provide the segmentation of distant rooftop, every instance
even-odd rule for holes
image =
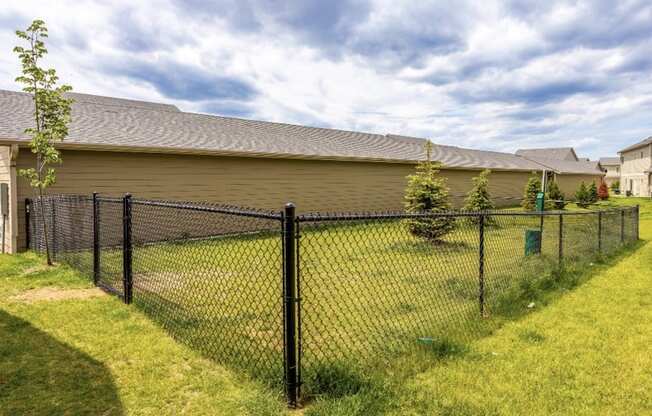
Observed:
[[[619,157],[604,157],[599,159],[600,164],[603,166],[607,166],[620,165],[621,161]]]
[[[560,148],[542,148],[520,149],[516,151],[516,155],[527,157],[537,157],[549,159],[553,159],[571,161],[577,161],[579,160],[573,148],[571,147],[564,147]]]
[[[618,153],[621,153],[636,149],[642,147],[652,144],[652,136],[641,141],[627,147],[619,151]]]

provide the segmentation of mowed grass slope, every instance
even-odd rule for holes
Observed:
[[[638,271],[649,266],[652,249],[647,244],[633,254],[631,249],[616,260],[573,271],[564,279],[520,286],[509,304],[491,303],[491,321],[504,326],[478,324],[484,339],[446,340],[395,355],[388,365],[383,359],[354,369],[350,364],[362,351],[393,352],[390,336],[412,344],[424,326],[411,318],[435,302],[419,288],[436,288],[456,301],[451,306],[477,314],[475,266],[456,270],[446,259],[472,258],[476,234],[468,230],[468,244],[450,244],[448,258],[404,237],[397,226],[386,232],[362,223],[365,237],[382,236],[382,242],[352,237],[361,233],[345,226],[313,231],[313,249],[305,248],[312,287],[303,296],[336,294],[346,301],[333,299],[327,305],[345,304],[339,310],[323,308],[307,322],[313,358],[307,381],[316,394],[306,405],[305,414],[319,415],[382,414],[524,414],[570,413],[603,414],[617,413],[615,397],[630,397],[633,401],[622,408],[632,414],[645,414],[649,409],[643,394],[629,392],[638,384],[642,392],[649,391],[649,305],[652,278]],[[135,260],[134,272],[141,275],[140,302],[147,315],[110,297],[27,303],[12,298],[31,288],[56,286],[63,289],[92,287],[87,280],[65,267],[43,270],[36,255],[4,256],[0,262],[0,308],[3,312],[0,376],[0,414],[283,414],[283,398],[260,384],[214,363],[224,357],[205,358],[169,338],[170,332],[180,340],[193,333],[193,343],[200,342],[206,309],[214,321],[217,305],[232,313],[219,323],[241,335],[250,346],[259,341],[277,356],[277,329],[258,325],[267,307],[277,311],[277,299],[270,304],[236,303],[238,290],[257,295],[277,292],[274,284],[262,285],[250,278],[243,287],[223,284],[228,276],[250,277],[280,267],[272,254],[274,241],[262,246],[252,240],[238,240],[238,250],[226,251],[219,241],[213,244],[210,253],[217,256],[232,253],[253,257],[243,275],[236,275],[232,256],[206,266],[203,246],[180,246],[188,252],[164,269],[155,269],[163,249],[146,248]],[[525,221],[511,229],[497,227],[489,231],[498,243],[487,250],[500,250],[506,260],[492,265],[486,277],[507,279],[516,266],[528,272],[544,271],[539,263],[519,263],[524,229],[538,226]],[[389,302],[374,297],[375,284],[354,273],[369,255],[384,259],[364,269],[371,276],[400,285],[381,287],[384,293],[412,287],[405,297],[388,295]],[[428,282],[417,267],[411,276],[406,260],[419,255],[426,266],[443,265],[442,281]],[[324,365],[317,359],[320,349],[340,351],[347,345],[353,360],[330,361]],[[371,317],[370,307],[381,307],[381,325],[339,318],[347,315]],[[642,238],[652,239],[652,205],[642,208]],[[568,242],[581,253],[592,248],[592,230]],[[335,247],[336,268],[328,265],[332,260],[319,255],[317,241]],[[444,279],[452,271],[469,278],[458,285]],[[317,338],[321,328],[337,335],[336,341]],[[206,269],[223,277],[208,287]],[[318,278],[339,277],[338,285],[319,283]],[[179,277],[175,287],[159,285],[171,277]],[[395,329],[407,324],[406,334],[386,331],[386,326]],[[600,349],[584,348],[598,342],[600,336],[607,341]],[[198,296],[181,299],[200,288],[206,289]],[[637,200],[617,200],[610,205],[631,203]],[[629,384],[620,382],[619,373],[629,378]],[[198,309],[183,306],[194,299]],[[553,234],[555,222],[545,223]],[[245,314],[247,305],[254,305],[255,310]],[[454,319],[448,329],[458,327]],[[364,333],[350,332],[359,327]]]
[[[176,415],[181,414],[204,415],[280,414],[284,408],[280,395],[205,358],[172,340],[168,334],[135,308],[126,306],[116,298],[106,295],[85,299],[64,299],[68,290],[86,290],[92,286],[87,280],[65,266],[50,268],[42,267],[43,260],[31,253],[14,256],[0,255],[0,415]],[[48,288],[52,294],[64,297],[59,300],[20,299],[15,296],[23,296],[38,288]]]

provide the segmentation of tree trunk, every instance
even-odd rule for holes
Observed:
[[[45,214],[43,195],[43,191],[41,187],[39,187],[38,190],[40,206],[40,213],[43,231],[44,240],[45,248],[46,253],[47,265],[52,266],[53,264],[51,257],[49,242],[47,227],[46,223]]]

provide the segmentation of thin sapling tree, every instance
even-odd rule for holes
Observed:
[[[22,75],[16,78],[17,82],[23,85],[23,91],[32,95],[34,106],[34,125],[25,129],[25,133],[30,137],[30,147],[36,158],[35,167],[27,169],[20,169],[19,174],[28,180],[40,202],[40,209],[38,213],[42,224],[46,255],[48,266],[52,264],[43,200],[47,188],[54,184],[56,180],[55,169],[51,166],[61,162],[61,154],[55,147],[55,143],[62,141],[68,134],[68,125],[70,121],[72,100],[65,97],[65,93],[73,89],[67,85],[57,85],[58,79],[54,68],[45,69],[40,64],[47,51],[44,40],[49,35],[43,20],[34,20],[25,31],[17,30],[16,35],[27,46],[17,46],[13,49],[20,59],[22,70]]]

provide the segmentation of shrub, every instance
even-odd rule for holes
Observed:
[[[609,197],[609,190],[605,182],[602,182],[599,187],[598,190],[598,198],[601,200],[607,200]]]
[[[558,185],[555,181],[551,181],[548,187],[548,192],[547,199],[550,200],[550,206],[555,209],[559,210],[563,210],[566,206],[565,197],[564,193],[560,189]]]
[[[611,190],[614,191],[614,192],[619,190],[620,188],[620,182],[618,179],[611,184]]]
[[[589,199],[590,203],[594,203],[598,201],[598,191],[595,182],[591,182],[591,183],[588,189]]]
[[[408,176],[408,183],[405,196],[405,203],[406,211],[410,213],[426,212],[430,213],[445,212],[451,210],[451,205],[449,201],[449,191],[444,178],[437,177],[441,164],[431,161],[431,152],[432,146],[429,141],[426,145],[426,161],[420,162],[417,166],[415,174]],[[427,218],[414,218],[407,222],[410,232],[414,235],[432,241],[438,241],[455,228],[455,221],[453,217],[439,217]]]
[[[585,183],[582,181],[578,189],[575,194],[576,204],[581,207],[584,208],[588,207],[591,202],[590,197],[589,191]]]
[[[488,187],[488,177],[492,171],[486,169],[481,172],[479,176],[473,178],[473,187],[467,195],[463,209],[466,211],[483,211],[492,210],[496,207],[491,199]],[[473,217],[472,220],[477,221],[477,218]]]
[[[541,188],[541,182],[538,176],[533,176],[529,178],[529,179],[525,187],[524,194],[521,204],[522,207],[527,210],[534,210],[536,206],[536,197]]]

